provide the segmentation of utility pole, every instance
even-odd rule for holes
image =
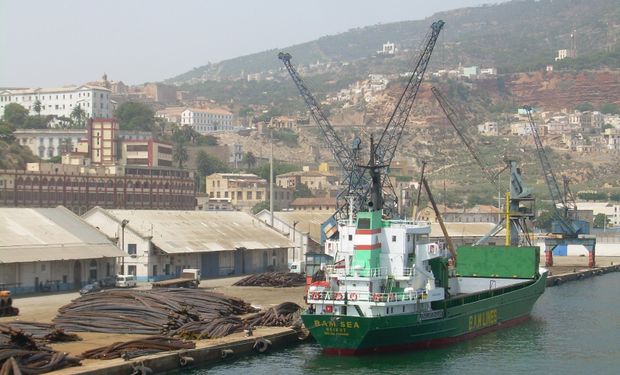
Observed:
[[[122,231],[121,238],[121,249],[125,254],[124,239],[124,234],[126,225],[129,223],[129,220],[125,219],[124,218],[121,222],[121,227]],[[125,255],[123,255],[123,257],[121,259],[121,274],[125,274],[124,265],[124,261]]]
[[[274,223],[274,203],[273,205],[274,198],[274,194],[273,189],[274,191],[273,178],[274,178],[273,173],[273,127],[269,125],[270,133],[270,151],[271,149],[270,156],[270,191],[269,195],[270,203],[269,208],[270,206],[270,224],[273,229]]]

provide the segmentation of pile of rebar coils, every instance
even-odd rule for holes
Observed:
[[[83,353],[80,357],[90,359],[110,359],[123,357],[126,360],[136,357],[166,351],[185,349],[191,349],[195,348],[195,343],[180,340],[164,336],[153,336],[149,337],[125,342],[118,342],[110,345],[89,350]]]
[[[248,276],[240,280],[233,284],[235,286],[249,286],[272,287],[292,287],[305,285],[306,281],[304,275],[298,273],[280,272],[268,272]]]
[[[12,323],[7,324],[0,324],[0,375],[21,374],[39,374],[71,366],[76,366],[80,364],[80,358],[72,357],[65,353],[57,352],[44,345],[44,342],[49,342],[51,337],[45,338],[46,334],[36,339],[33,335],[21,329],[12,327]],[[45,329],[38,327],[39,334]],[[56,329],[51,328],[52,331]]]
[[[59,315],[53,320],[57,327],[62,328],[69,332],[78,332],[83,331],[109,333],[150,334],[150,335],[169,334],[180,328],[187,323],[198,321],[212,321],[219,318],[250,313],[257,311],[251,305],[240,299],[200,289],[167,289],[145,290],[127,290],[113,289],[83,296],[60,308]]]

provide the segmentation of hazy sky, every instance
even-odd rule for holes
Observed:
[[[100,78],[103,72],[107,72],[109,78],[131,84],[163,80],[204,64],[274,48],[281,48],[315,39],[325,35],[341,33],[351,28],[398,21],[422,19],[438,11],[499,1],[469,0],[274,0],[69,0],[0,0],[0,87],[46,87],[83,83]]]

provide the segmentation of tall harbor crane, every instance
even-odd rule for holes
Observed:
[[[554,249],[559,246],[567,246],[571,244],[583,245],[588,251],[590,255],[589,264],[592,268],[595,263],[595,251],[596,239],[592,237],[585,237],[590,233],[589,228],[589,222],[582,220],[577,220],[575,212],[571,208],[576,208],[573,201],[567,200],[569,190],[567,190],[568,183],[565,179],[565,195],[561,192],[556,178],[539,135],[537,127],[533,119],[531,106],[524,106],[523,108],[526,112],[536,148],[545,181],[550,193],[553,211],[552,234],[545,239],[547,260],[546,262],[549,266],[553,264],[552,255]]]
[[[294,67],[291,62],[292,56],[288,53],[280,52],[277,57],[282,61],[297,87],[309,110],[311,115],[321,132],[329,149],[334,157],[339,167],[343,170],[344,176],[342,184],[346,189],[341,191],[337,197],[337,207],[334,216],[339,219],[346,217],[348,204],[353,201],[355,206],[354,211],[359,210],[359,205],[363,204],[366,200],[364,198],[365,190],[363,186],[368,184],[364,169],[358,167],[359,152],[361,147],[361,143],[359,139],[353,140],[351,148],[346,147],[344,143],[340,138],[309,89]]]
[[[431,90],[449,122],[455,130],[457,134],[475,160],[489,182],[499,191],[503,191],[497,179],[498,175],[505,169],[509,169],[510,173],[510,189],[508,199],[509,208],[506,215],[502,215],[499,223],[480,239],[475,243],[478,245],[485,243],[490,238],[498,234],[506,225],[506,220],[509,220],[509,231],[507,234],[507,239],[511,246],[516,246],[524,244],[531,245],[531,241],[528,229],[527,222],[534,218],[532,189],[524,185],[521,175],[521,172],[515,160],[506,160],[506,167],[498,173],[493,173],[484,163],[473,145],[473,141],[467,137],[461,126],[458,113],[454,107],[442,93],[436,87],[432,87]]]
[[[342,218],[349,211],[354,214],[359,211],[368,209],[372,205],[370,180],[364,167],[360,166],[358,160],[359,142],[355,142],[358,148],[348,149],[336,133],[308,88],[291,63],[291,54],[281,52],[277,55],[283,62],[294,82],[325,139],[328,146],[345,175],[343,185],[348,188],[339,194],[337,202],[336,218]],[[372,152],[377,153],[370,159],[383,168],[388,168],[393,158],[414,102],[439,34],[444,25],[444,21],[438,20],[431,25],[431,29],[424,41],[424,47],[415,65],[413,72],[390,117],[377,143]],[[383,192],[383,200],[384,214],[388,217],[393,217],[397,215],[397,197],[387,173],[383,173],[381,184]],[[349,210],[345,210],[352,202],[353,206]]]

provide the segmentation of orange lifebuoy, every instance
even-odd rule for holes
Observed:
[[[373,301],[376,302],[380,302],[381,300],[381,295],[379,293],[375,293],[374,295],[373,293]]]
[[[335,294],[335,299],[338,300],[342,300],[343,298],[343,293],[338,292],[336,293]]]
[[[358,297],[356,293],[349,293],[348,298],[352,301],[356,301]]]

